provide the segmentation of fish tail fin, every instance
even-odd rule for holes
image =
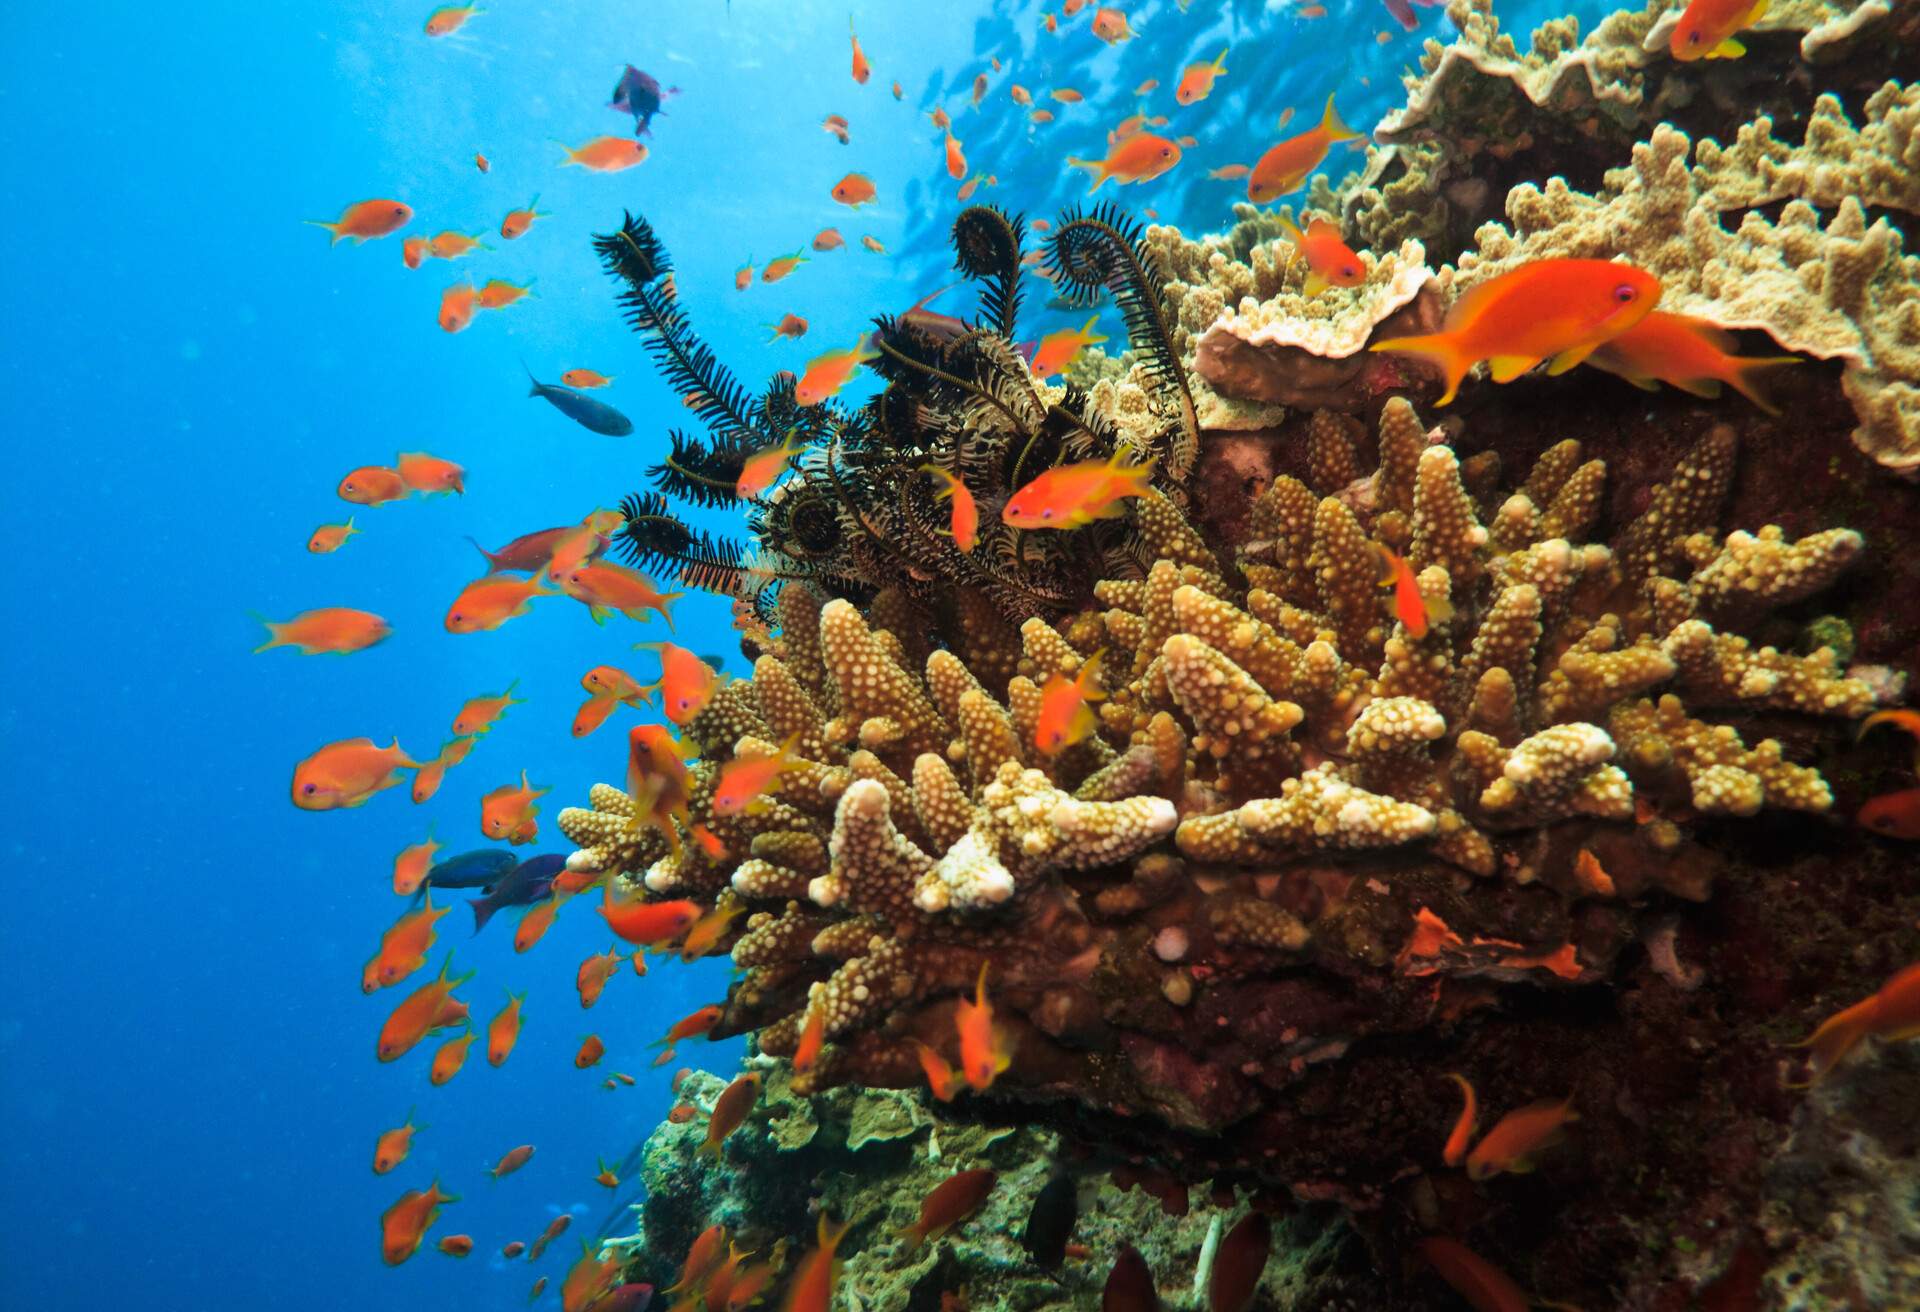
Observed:
[[[1344,140],[1356,138],[1365,135],[1348,126],[1341,118],[1335,106],[1335,95],[1330,93],[1327,101],[1320,126],[1332,140]]]
[[[1094,344],[1108,341],[1106,336],[1094,334],[1092,331],[1099,318],[1098,312],[1090,316],[1080,328],[1079,335],[1086,340],[1086,344]]]
[[[287,640],[282,636],[283,624],[268,620],[257,613],[250,612],[253,618],[265,627],[269,635],[268,640],[251,650],[256,654],[287,644]]]
[[[1369,351],[1391,351],[1415,355],[1434,363],[1442,370],[1446,383],[1445,393],[1435,404],[1443,406],[1454,400],[1460,382],[1473,362],[1465,356],[1455,337],[1445,332],[1417,336],[1389,339],[1369,345]]]
[[[1785,365],[1800,363],[1799,356],[1783,356],[1737,360],[1733,361],[1730,376],[1724,381],[1768,415],[1777,415],[1781,412],[1760,386],[1756,375],[1762,371]]]
[[[1304,232],[1294,220],[1285,215],[1276,212],[1274,217],[1283,234],[1295,247],[1299,247],[1305,240]]]
[[[330,245],[336,244],[346,235],[342,232],[340,223],[331,221],[303,220],[304,224],[320,227],[329,231],[330,235]]]
[[[396,763],[397,768],[417,769],[422,769],[425,763],[412,760],[400,746],[396,735],[387,750],[400,754]]]
[[[1869,1032],[1873,1023],[1876,994],[1835,1014],[1820,1025],[1808,1038],[1793,1046],[1810,1048],[1807,1080],[1803,1083],[1789,1087],[1808,1087],[1825,1077]]]
[[[1076,681],[1080,684],[1082,697],[1089,701],[1105,700],[1106,694],[1099,681],[1106,648],[1100,648],[1085,660],[1076,676]]]
[[[1088,170],[1093,179],[1093,184],[1088,194],[1099,190],[1110,174],[1105,160],[1087,160],[1069,155],[1066,162],[1071,166]]]
[[[1213,62],[1213,67],[1217,76],[1226,72],[1225,60],[1231,46],[1223,46]]]
[[[469,899],[468,904],[473,910],[475,924],[473,932],[476,935],[483,930],[485,924],[489,921],[495,909],[484,899]]]

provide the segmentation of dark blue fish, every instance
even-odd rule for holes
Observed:
[[[650,120],[655,114],[664,112],[661,107],[664,97],[679,93],[676,86],[663,90],[654,77],[628,64],[613,93],[608,107],[634,116],[636,136],[650,134]]]
[[[1049,1271],[1059,1268],[1077,1220],[1077,1185],[1072,1176],[1056,1165],[1047,1183],[1035,1197],[1022,1237],[1022,1242],[1036,1266]]]
[[[493,884],[516,866],[518,860],[512,852],[498,847],[465,852],[435,864],[429,871],[426,882],[433,887],[444,889],[484,888]]]
[[[532,383],[529,395],[543,398],[568,417],[593,432],[615,437],[630,435],[633,430],[633,423],[617,409],[573,389],[559,385],[541,383],[528,370],[528,375]]]
[[[482,898],[469,900],[475,919],[475,934],[479,933],[495,912],[506,907],[531,905],[550,897],[552,880],[564,867],[565,857],[557,854],[543,854],[519,863],[513,870],[488,889]]]

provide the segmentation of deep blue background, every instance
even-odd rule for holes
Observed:
[[[362,997],[357,972],[400,906],[387,887],[392,855],[432,827],[454,847],[477,845],[478,795],[526,770],[547,787],[542,846],[565,850],[552,816],[620,769],[622,717],[582,744],[568,736],[582,671],[603,660],[652,676],[631,641],[666,635],[554,599],[490,635],[448,636],[440,616],[479,562],[469,545],[575,519],[641,485],[666,427],[686,417],[620,324],[584,238],[632,206],[652,218],[677,260],[682,302],[745,382],[850,342],[873,312],[902,309],[947,278],[942,235],[958,206],[926,108],[946,104],[973,165],[1000,180],[974,197],[1042,215],[1085,193],[1065,154],[1096,155],[1144,77],[1162,81],[1147,103],[1202,141],[1166,180],[1105,195],[1200,231],[1220,225],[1241,189],[1204,172],[1258,155],[1287,105],[1308,125],[1330,89],[1363,128],[1400,95],[1398,73],[1442,17],[1407,36],[1370,0],[1303,22],[1285,5],[1156,2],[1131,8],[1140,39],[1109,51],[1077,20],[1046,36],[1036,6],[864,4],[857,18],[875,78],[851,82],[843,7],[781,2],[500,4],[455,39],[425,39],[426,4],[8,6],[0,20],[0,186],[6,219],[0,557],[10,563],[0,720],[9,795],[8,897],[0,928],[0,1305],[15,1309],[521,1307],[530,1282],[578,1253],[571,1235],[539,1269],[499,1270],[498,1247],[571,1208],[589,1233],[609,1209],[592,1162],[626,1155],[672,1103],[642,1044],[725,987],[724,962],[616,978],[593,1013],[577,1007],[574,966],[608,941],[595,914],[576,904],[532,954],[512,955],[510,917],[469,943],[463,907],[442,922],[482,1019],[512,990],[528,990],[525,1036],[503,1070],[475,1059],[448,1088],[426,1086],[429,1043],[393,1066],[373,1061],[373,1036],[399,992]],[[518,678],[525,698],[423,808],[395,789],[359,810],[307,815],[287,804],[290,766],[325,741],[364,734],[431,755],[463,699]],[[417,209],[413,232],[489,230],[537,191],[547,217],[526,238],[461,262],[404,270],[397,239],[336,247],[302,224],[365,196],[399,196]],[[612,177],[556,167],[558,146],[623,128],[603,101],[628,59],[679,86],[641,167]],[[388,617],[395,637],[347,659],[254,654],[253,610],[278,618],[319,605],[357,605]],[[470,1232],[480,1249],[462,1264],[429,1250],[395,1271],[378,1261],[377,1213],[437,1174],[461,1196],[435,1233]],[[468,495],[366,510],[335,499],[344,472],[415,448],[466,464]],[[619,377],[605,397],[636,419],[634,438],[600,439],[526,397],[521,357],[546,379],[582,364]],[[440,288],[466,274],[537,280],[537,296],[448,337],[433,322]],[[791,250],[831,223],[850,241],[775,286],[733,291],[732,269]],[[1181,67],[1229,43],[1228,71],[1210,102],[1182,111],[1170,98]],[[428,1128],[393,1175],[369,1173],[374,1137],[417,1104]],[[698,651],[734,650],[720,603],[682,602],[679,636]],[[332,557],[305,553],[308,532],[353,510],[364,533]],[[826,192],[850,168],[876,179],[880,205],[850,214]],[[539,1145],[532,1165],[497,1185],[481,1169],[522,1141]],[[602,1072],[575,1072],[569,1058],[589,1028],[609,1044]],[[766,326],[791,309],[813,322],[803,342],[766,344]],[[1015,80],[1060,117],[1036,129],[1005,93]],[[968,94],[991,53],[1007,62],[977,111]],[[680,1058],[728,1070],[738,1049],[690,1046]],[[829,111],[853,121],[847,148],[818,129]],[[1516,29],[1559,6],[1503,6]],[[609,1069],[633,1070],[638,1088],[602,1091]],[[1062,84],[1088,96],[1072,108],[1042,98]],[[1073,321],[1031,312],[1032,336]],[[894,255],[857,248],[871,231]]]

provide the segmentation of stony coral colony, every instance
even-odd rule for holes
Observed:
[[[1869,97],[1858,130],[1824,97],[1798,146],[1756,119],[1727,150],[1653,118],[1675,73],[1646,58],[1661,6],[1612,19],[1580,47],[1562,24],[1524,56],[1472,2],[1455,6],[1460,41],[1438,48],[1362,177],[1311,197],[1378,250],[1361,285],[1308,298],[1268,220],[1249,212],[1234,233],[1196,243],[1104,208],[1061,216],[1043,253],[1055,290],[1084,302],[1111,293],[1125,314],[1131,354],[1037,384],[1014,355],[1025,225],[987,206],[964,211],[953,230],[960,272],[985,292],[970,322],[914,311],[876,323],[882,393],[861,409],[796,406],[788,379],[753,398],[692,334],[657,237],[637,218],[599,244],[631,318],[710,436],[675,435],[650,492],[630,496],[624,544],[633,558],[734,597],[755,673],[722,686],[683,732],[695,749],[685,820],[719,842],[672,842],[610,784],[559,817],[577,871],[612,875],[639,895],[746,913],[719,942],[740,972],[715,1034],[748,1032],[768,1058],[793,1058],[812,1020],[827,1042],[790,1077],[794,1091],[922,1086],[924,1050],[954,1058],[955,1009],[985,968],[1013,1058],[993,1094],[1194,1181],[1213,1178],[1375,1212],[1410,1169],[1437,1169],[1433,1127],[1368,1103],[1368,1143],[1340,1161],[1300,1131],[1329,1118],[1327,1073],[1387,1051],[1436,1082],[1482,1012],[1530,1013],[1623,987],[1642,963],[1683,983],[1674,915],[1741,873],[1724,823],[1830,813],[1835,792],[1816,765],[1858,719],[1901,695],[1886,669],[1850,668],[1843,623],[1792,650],[1778,639],[1867,549],[1855,528],[1723,522],[1739,468],[1774,461],[1788,430],[1732,397],[1688,412],[1696,436],[1655,476],[1640,453],[1533,429],[1517,479],[1476,434],[1515,426],[1487,392],[1467,418],[1435,425],[1420,369],[1366,351],[1369,341],[1436,327],[1445,297],[1541,258],[1627,256],[1663,280],[1666,306],[1839,364],[1856,446],[1888,470],[1916,463],[1912,344],[1920,280],[1895,228],[1862,206],[1909,210],[1912,91],[1893,83]],[[954,471],[990,511],[1042,468],[1124,452],[1157,459],[1155,491],[1079,532],[1038,535],[989,522],[977,551],[956,550],[924,464]],[[1587,117],[1585,154],[1626,153],[1589,196],[1560,181],[1511,189],[1506,226],[1480,223],[1487,178],[1513,173],[1547,125]],[[668,498],[723,502],[746,457],[797,433],[809,443],[790,480],[750,506],[751,551],[686,529]],[[1052,756],[1034,745],[1047,680],[1079,674],[1098,653],[1096,733]],[[1228,507],[1215,451],[1277,429],[1297,439],[1292,468]],[[712,804],[724,764],[772,757],[787,742],[799,758],[760,808],[722,814]],[[1858,35],[1843,4],[1802,24],[1817,53]],[[1551,1072],[1506,1073],[1509,1090],[1561,1098]],[[1404,559],[1417,600],[1382,588],[1383,560]],[[1471,112],[1490,129],[1476,144],[1434,127]],[[1438,1205],[1398,1200],[1428,1230]]]

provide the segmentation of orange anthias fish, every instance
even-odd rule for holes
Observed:
[[[578,165],[593,171],[615,172],[636,166],[648,158],[648,147],[636,139],[611,136],[599,136],[577,147],[567,147],[562,143],[568,157],[561,166]]]
[[[1092,24],[1092,33],[1110,45],[1133,39],[1136,34],[1130,27],[1123,11],[1114,7],[1100,7],[1096,11]]]
[[[1416,1250],[1456,1292],[1479,1312],[1524,1312],[1535,1304],[1505,1273],[1452,1238],[1434,1235],[1421,1238],[1415,1245]]]
[[[1416,577],[1407,561],[1386,547],[1375,545],[1384,569],[1380,585],[1394,589],[1394,615],[1409,636],[1417,640],[1426,638],[1432,622],[1443,622],[1452,617],[1452,605],[1438,598],[1429,599],[1420,590]]]
[[[737,291],[744,291],[750,286],[753,279],[754,265],[751,260],[735,269],[734,284]],[[689,396],[697,398],[700,393],[689,393]],[[691,399],[687,402],[690,406],[695,403]]]
[[[862,235],[861,243],[864,248],[873,253],[880,254],[886,254],[886,249],[881,242],[870,234]]]
[[[761,281],[768,284],[775,283],[790,275],[800,263],[809,262],[799,249],[789,255],[778,257],[770,261],[762,268]]]
[[[827,352],[811,360],[795,388],[795,400],[803,407],[813,406],[837,394],[855,374],[861,365],[879,356],[879,352],[870,346],[864,337],[851,348]]]
[[[572,1222],[571,1213],[562,1213],[553,1219],[534,1243],[528,1255],[529,1261],[538,1261],[551,1243],[566,1231]]]
[[[361,806],[376,793],[401,782],[400,770],[418,769],[421,764],[408,758],[395,739],[387,748],[379,748],[367,737],[330,742],[295,767],[291,790],[293,804],[305,810],[329,810]]]
[[[856,83],[866,85],[871,75],[871,65],[861,46],[851,18],[849,22],[851,47],[851,76]]]
[[[595,1182],[609,1189],[617,1189],[620,1182],[618,1177],[612,1169],[607,1166],[603,1159],[597,1158],[598,1171],[594,1178]]]
[[[531,283],[524,285],[516,285],[504,279],[493,278],[481,286],[478,296],[478,304],[481,309],[497,310],[511,305],[531,293]]]
[[[1658,381],[1707,399],[1719,397],[1723,383],[1735,389],[1765,413],[1780,413],[1759,387],[1756,372],[1800,362],[1796,356],[1740,357],[1732,354],[1735,342],[1731,334],[1704,320],[1655,310],[1623,333],[1599,346],[1585,363],[1617,375],[1645,390],[1657,390]]]
[[[592,1008],[599,999],[607,983],[618,971],[626,954],[611,947],[606,953],[590,955],[582,961],[576,976],[576,986],[582,1009]]]
[[[702,909],[691,901],[646,902],[634,899],[616,902],[611,880],[605,888],[600,912],[614,933],[626,941],[644,946],[678,939],[697,923]]]
[[[986,985],[989,963],[983,962],[978,977],[975,1000],[959,999],[955,1019],[959,1040],[961,1061],[959,1072],[974,1091],[985,1091],[1011,1063],[1011,1047],[1006,1033],[995,1025]]]
[[[1227,71],[1224,62],[1229,47],[1224,47],[1212,62],[1196,62],[1186,67],[1175,92],[1175,99],[1181,105],[1191,105],[1207,98],[1212,92],[1215,80]]]
[[[488,1027],[488,1042],[487,1057],[490,1064],[498,1068],[506,1061],[517,1043],[522,1023],[522,1008],[525,997],[525,992],[517,995],[508,993],[509,1001],[491,1020]]]
[[[743,1123],[758,1099],[762,1077],[757,1071],[735,1078],[719,1095],[710,1114],[707,1136],[697,1151],[699,1155],[710,1155],[717,1159],[721,1156],[722,1146],[726,1138]]]
[[[261,620],[269,635],[268,640],[252,650],[257,654],[277,647],[295,647],[303,655],[354,653],[375,645],[391,635],[392,629],[383,618],[368,612],[347,608],[329,607],[304,612],[285,622]]]
[[[701,1232],[692,1243],[684,1259],[678,1282],[660,1292],[664,1294],[678,1293],[696,1286],[722,1261],[729,1246],[728,1232],[723,1225],[713,1224]]]
[[[817,1247],[809,1250],[801,1257],[789,1282],[782,1312],[829,1312],[834,1300],[840,1267],[837,1250],[851,1223],[833,1225],[824,1211],[818,1220]]]
[[[337,493],[342,499],[356,504],[376,506],[404,499],[411,493],[398,471],[380,466],[368,466],[354,469],[342,479],[337,488]]]
[[[620,564],[599,560],[581,564],[566,576],[568,593],[591,607],[614,612],[643,623],[650,613],[656,613],[673,629],[670,603],[686,595],[680,591],[660,593],[647,576]]]
[[[807,442],[791,433],[783,443],[757,451],[744,461],[735,484],[735,495],[744,500],[756,499],[785,473],[793,457],[803,451]]]
[[[404,1161],[410,1152],[411,1138],[417,1131],[428,1127],[414,1123],[414,1111],[410,1109],[406,1124],[382,1132],[378,1138],[371,1168],[375,1174],[385,1174]]]
[[[436,1050],[430,1064],[429,1073],[430,1083],[437,1087],[448,1083],[463,1068],[470,1047],[476,1036],[470,1025],[464,1033],[446,1041]]]
[[[1092,331],[1099,316],[1095,313],[1078,329],[1062,329],[1046,335],[1040,340],[1029,366],[1036,377],[1047,379],[1067,368],[1085,347],[1106,342],[1108,338]]]
[[[831,197],[838,202],[853,208],[875,201],[877,193],[874,185],[870,178],[858,173],[848,173],[831,188]]]
[[[549,547],[544,569],[548,583],[561,584],[579,566],[601,556],[622,521],[618,511],[595,511],[578,524],[562,530]]]
[[[670,1046],[686,1038],[703,1036],[709,1033],[724,1013],[724,1008],[718,1004],[709,1004],[675,1022],[661,1039],[655,1041],[651,1046]]]
[[[519,786],[503,785],[490,791],[482,798],[481,829],[486,837],[497,840],[505,839],[512,845],[523,845],[537,837],[537,817],[539,810],[534,801],[549,792],[548,788],[533,789],[528,783],[527,772],[523,769]]]
[[[1316,296],[1328,286],[1349,287],[1361,285],[1366,280],[1366,268],[1360,257],[1345,244],[1340,226],[1327,220],[1316,218],[1310,222],[1304,232],[1284,216],[1279,216],[1280,226],[1297,253],[1306,262],[1309,272],[1304,289],[1307,296]]]
[[[1098,721],[1090,703],[1106,697],[1100,683],[1101,650],[1087,658],[1072,679],[1055,670],[1042,688],[1040,709],[1035,728],[1035,746],[1042,754],[1050,757],[1088,738],[1096,731]]]
[[[430,238],[428,250],[433,257],[445,260],[457,259],[477,249],[487,249],[480,237],[461,233],[456,230],[445,230]]]
[[[472,1236],[462,1234],[443,1237],[438,1244],[439,1250],[451,1257],[463,1258],[471,1254],[474,1244]]]
[[[1467,1156],[1466,1167],[1470,1179],[1480,1181],[1503,1172],[1524,1173],[1532,1169],[1531,1157],[1535,1153],[1558,1142],[1563,1136],[1564,1125],[1579,1120],[1570,1095],[1562,1101],[1542,1100],[1508,1113],[1486,1134]]]
[[[819,251],[826,251],[843,247],[845,243],[843,236],[834,228],[825,228],[816,234],[811,243],[812,249]]]
[[[744,903],[736,901],[728,905],[717,908],[700,917],[673,951],[682,962],[691,962],[709,954],[739,916],[745,914],[747,909]]]
[[[771,1260],[757,1263],[747,1268],[736,1277],[729,1290],[725,1306],[727,1312],[741,1312],[758,1303],[777,1272]]]
[[[825,1020],[823,1011],[809,1007],[792,1060],[793,1069],[797,1072],[805,1072],[811,1069],[817,1060],[825,1039],[824,1026]]]
[[[489,575],[466,585],[450,606],[444,622],[447,631],[455,633],[470,633],[495,630],[511,619],[528,613],[533,598],[552,594],[538,576],[522,579]]]
[[[459,30],[473,17],[485,11],[477,5],[453,5],[436,8],[429,16],[424,27],[425,34],[432,37],[447,36]]]
[[[478,290],[471,283],[449,285],[443,291],[437,317],[438,325],[447,333],[459,333],[469,326],[478,307]]]
[[[1334,96],[1329,95],[1321,122],[1314,128],[1271,146],[1255,164],[1248,176],[1247,195],[1255,204],[1264,204],[1298,189],[1322,162],[1333,143],[1362,136],[1342,122],[1335,108]]]
[[[427,1230],[437,1218],[442,1204],[458,1201],[457,1197],[440,1192],[439,1183],[436,1179],[427,1191],[407,1191],[381,1215],[382,1257],[388,1265],[397,1265],[407,1260],[419,1249]]]
[[[606,387],[615,380],[592,369],[577,368],[564,371],[561,376],[561,381],[568,386],[578,389],[588,390]]]
[[[329,554],[339,549],[349,537],[362,532],[354,526],[353,516],[343,524],[328,524],[318,527],[309,538],[306,549],[312,554]]]
[[[793,340],[805,335],[809,325],[806,319],[796,314],[786,313],[777,324],[768,325],[772,333],[769,342],[783,338]]]
[[[524,911],[516,929],[513,945],[515,953],[523,953],[531,949],[548,931],[556,919],[559,911],[571,895],[557,894]]]
[[[1015,492],[1002,509],[1002,521],[1020,529],[1074,529],[1098,519],[1117,517],[1124,513],[1119,501],[1149,493],[1155,459],[1134,465],[1120,451],[1109,460],[1069,464],[1046,471]]]
[[[389,235],[406,225],[413,217],[413,210],[404,203],[389,199],[370,199],[348,205],[336,221],[304,221],[309,224],[327,229],[331,235],[331,245],[348,239],[356,244]]]
[[[1208,1297],[1209,1312],[1246,1312],[1255,1297],[1271,1251],[1271,1223],[1263,1212],[1253,1211],[1244,1216],[1226,1235],[1219,1244],[1209,1282]]]
[[[433,862],[433,857],[442,846],[429,836],[428,840],[408,846],[395,856],[391,883],[396,896],[412,896],[426,879]]]
[[[985,72],[977,75],[973,83],[971,101],[973,107],[977,109],[983,100],[988,84],[988,78]]]
[[[1153,180],[1179,164],[1183,152],[1176,142],[1152,133],[1141,132],[1127,138],[1111,150],[1109,156],[1100,160],[1087,160],[1072,156],[1067,159],[1068,165],[1087,169],[1095,179],[1089,193],[1096,191],[1110,178],[1122,185]]]
[[[455,462],[423,452],[402,452],[397,455],[395,469],[409,490],[426,494],[443,493],[464,494],[465,469]]]
[[[1808,1079],[1791,1087],[1808,1087],[1823,1078],[1864,1038],[1871,1035],[1886,1041],[1903,1041],[1920,1036],[1920,962],[1898,971],[1876,993],[1834,1014],[1816,1028],[1813,1034],[1796,1046],[1811,1048]]]
[[[712,814],[722,817],[759,814],[768,808],[768,795],[785,776],[804,768],[807,763],[795,752],[799,737],[797,731],[785,740],[776,754],[749,760],[734,758],[722,767],[711,804]]]
[[[412,799],[416,804],[422,804],[435,795],[444,781],[446,770],[464,758],[474,739],[470,738],[457,738],[445,744],[434,760],[423,765],[417,770],[411,791]],[[413,890],[402,890],[396,886],[396,894],[409,895]]]
[[[1670,52],[1675,59],[1686,62],[1702,59],[1738,58],[1746,52],[1745,46],[1735,38],[1735,34],[1753,26],[1768,12],[1770,0],[1691,0],[1670,35]]]
[[[989,1167],[957,1172],[932,1189],[923,1200],[917,1222],[900,1230],[909,1254],[929,1240],[938,1238],[976,1213],[984,1204],[997,1181],[997,1173]]]
[[[1021,84],[1014,83],[1009,86],[1009,97],[1017,104],[1023,107],[1030,107],[1032,103],[1032,97],[1030,91]]]
[[[960,179],[966,176],[967,167],[962,145],[949,129],[945,134],[945,160],[948,173],[953,179]]]
[[[725,842],[704,825],[696,823],[690,826],[690,832],[710,859],[716,862],[724,860],[729,853]]]
[[[459,977],[450,977],[451,957],[450,953],[439,975],[401,1001],[384,1023],[376,1045],[377,1058],[384,1063],[404,1055],[435,1029],[449,1027],[465,1016],[465,1005],[452,997],[454,989],[472,977],[473,971]]]
[[[572,729],[574,737],[580,737],[592,732],[602,724],[616,706],[624,705],[637,709],[648,705],[657,686],[643,686],[623,671],[608,665],[600,665],[590,670],[582,677],[581,685],[590,695],[577,714]]]
[[[685,763],[689,751],[662,725],[641,725],[630,730],[627,786],[633,808],[632,828],[651,826],[667,838],[674,853],[680,851],[679,825],[690,823],[687,810],[692,782]]]
[[[597,1035],[588,1035],[583,1041],[574,1060],[577,1069],[587,1069],[597,1064],[605,1054],[605,1045]]]
[[[537,193],[524,208],[512,210],[503,218],[499,231],[502,238],[506,240],[514,240],[524,235],[538,218],[551,216],[546,212],[541,212],[536,209],[538,198]]]
[[[1079,103],[1085,99],[1081,92],[1071,88],[1057,88],[1048,93],[1056,102],[1068,104]]]
[[[536,1150],[534,1145],[519,1145],[505,1153],[489,1172],[497,1180],[520,1169],[530,1160]]]
[[[1477,1127],[1477,1097],[1474,1087],[1464,1076],[1457,1073],[1449,1073],[1447,1078],[1457,1083],[1462,1093],[1464,1101],[1461,1111],[1450,1132],[1443,1151],[1443,1162],[1449,1167],[1458,1167],[1466,1158],[1469,1146]]]
[[[525,699],[518,699],[512,695],[517,685],[517,678],[500,694],[484,694],[470,698],[452,720],[451,731],[456,737],[466,738],[488,732],[501,715],[512,706],[525,704]]]
[[[912,1041],[919,1061],[933,1095],[939,1102],[949,1102],[966,1084],[964,1076],[954,1070],[942,1055],[918,1039]]]
[[[942,484],[935,496],[952,501],[950,528],[956,546],[963,552],[971,552],[978,542],[979,514],[975,498],[963,481],[949,471],[939,466],[930,464],[919,467],[921,471],[932,473]]]
[[[436,938],[435,924],[450,908],[434,908],[429,894],[421,908],[404,914],[383,933],[379,948],[363,969],[362,989],[367,994],[396,984],[424,965],[427,952],[431,950]]]
[[[848,121],[844,116],[837,114],[828,114],[822,122],[822,130],[833,136],[843,145],[849,144],[850,140],[849,125]]]
[[[1227,180],[1247,176],[1250,171],[1248,166],[1243,164],[1233,164],[1210,170],[1208,175],[1210,179]]]
[[[417,235],[404,238],[402,244],[403,264],[409,269],[419,269],[427,258],[431,257],[430,243],[427,238]]]
[[[1044,124],[1052,122],[1055,117],[1053,111],[1043,108],[1035,108],[1029,115],[1029,121],[1036,124]]]
[[[1437,405],[1450,403],[1467,371],[1478,361],[1489,360],[1494,382],[1507,383],[1548,358],[1551,374],[1560,374],[1587,359],[1599,346],[1631,328],[1653,310],[1663,289],[1655,276],[1631,266],[1590,259],[1547,259],[1528,263],[1479,285],[1453,302],[1440,333],[1375,342],[1370,350],[1406,352],[1429,360],[1441,369],[1447,386]]]

